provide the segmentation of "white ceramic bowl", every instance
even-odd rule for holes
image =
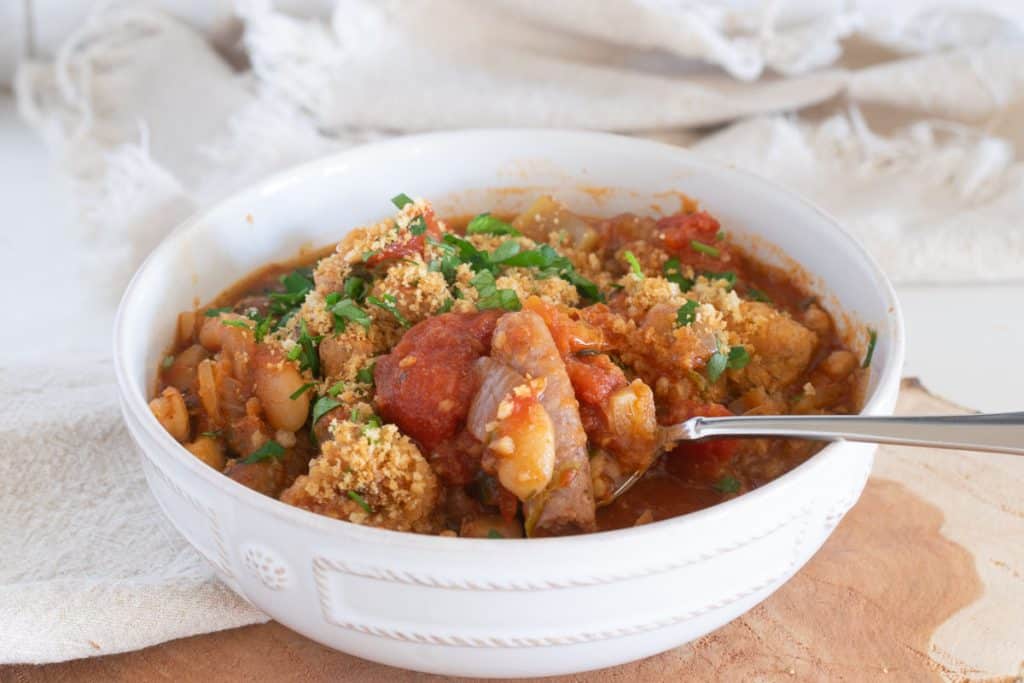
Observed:
[[[761,235],[804,266],[844,325],[871,325],[879,331],[865,413],[890,414],[895,403],[903,356],[903,325],[893,290],[870,256],[825,213],[755,176],[699,160],[679,148],[617,136],[580,132],[510,130],[454,132],[404,138],[362,147],[285,172],[194,216],[166,239],[139,270],[125,294],[116,323],[115,358],[124,416],[140,449],[147,481],[166,515],[234,590],[283,624],[329,646],[378,662],[427,672],[479,676],[537,676],[594,669],[645,657],[693,640],[745,612],[772,593],[808,560],[859,496],[873,461],[872,445],[834,443],[791,472],[753,492],[700,512],[635,528],[568,538],[496,541],[424,536],[368,528],[315,515],[253,492],[202,464],[165,433],[146,407],[158,362],[172,339],[176,313],[210,298],[260,265],[338,240],[346,230],[389,215],[389,198],[400,192],[433,199],[441,214],[522,208],[542,190],[554,192],[574,209],[595,215],[677,209],[676,190],[698,199],[741,242]]]

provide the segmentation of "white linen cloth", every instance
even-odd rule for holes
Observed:
[[[171,17],[138,5],[104,6],[65,43],[52,61],[22,64],[16,87],[22,113],[47,141],[78,203],[78,232],[48,237],[48,248],[62,251],[83,267],[59,282],[89,293],[69,317],[90,320],[90,330],[106,327],[129,274],[169,228],[197,207],[281,167],[387,134],[468,126],[564,126],[614,130],[658,137],[760,173],[820,203],[863,240],[897,281],[1019,280],[1024,256],[1024,170],[1014,148],[1024,142],[1024,10],[1009,1],[970,11],[921,2],[682,3],[665,0],[492,0],[383,1],[340,0],[329,18],[285,14],[262,2],[240,2],[244,42],[219,46],[222,53],[244,53],[252,67],[238,72],[199,34]],[[117,407],[106,336],[40,341],[35,353],[0,348],[0,514],[0,662],[45,662],[135,649],[169,639],[255,622],[266,618],[214,580],[212,572],[164,520],[148,493]],[[50,310],[59,291],[18,292],[17,305]],[[43,253],[12,260],[12,267],[32,268]],[[48,342],[63,352],[44,356]]]

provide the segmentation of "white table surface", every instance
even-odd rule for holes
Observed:
[[[77,304],[90,294],[70,285],[53,301],[51,280],[76,271],[79,265],[73,254],[54,248],[54,241],[73,227],[73,207],[51,167],[51,161],[42,142],[19,120],[11,95],[0,90],[0,203],[6,208],[0,235],[0,273],[25,272],[24,263],[39,264],[16,282],[5,276],[0,292],[0,310],[5,311],[5,324],[0,325],[0,363],[34,348],[34,340],[50,337],[58,331],[57,351],[100,351],[109,346],[111,320],[82,314]],[[905,375],[919,377],[929,389],[957,403],[984,411],[1024,410],[1024,399],[1017,398],[1019,389],[1024,383],[1024,371],[1018,357],[1024,346],[1024,281],[1006,285],[896,286],[906,317],[908,347]]]

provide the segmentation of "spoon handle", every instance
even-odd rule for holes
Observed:
[[[1024,412],[946,416],[888,417],[819,415],[811,416],[771,416],[697,417],[666,429],[665,437],[672,442],[719,436],[768,436],[801,438],[819,440],[844,440],[1010,453],[1024,455]]]

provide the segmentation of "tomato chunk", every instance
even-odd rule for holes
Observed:
[[[464,423],[473,397],[479,388],[473,366],[477,359],[489,353],[491,337],[497,320],[504,311],[493,310],[471,314],[450,313],[429,318],[411,328],[389,354],[379,357],[374,372],[377,409],[385,419],[398,425],[403,432],[418,441],[429,450],[455,435]]]
[[[692,239],[711,244],[714,240],[720,228],[719,222],[712,216],[704,211],[694,213],[679,213],[660,219],[657,224],[659,237],[667,249],[673,252],[679,252],[690,248]]]

